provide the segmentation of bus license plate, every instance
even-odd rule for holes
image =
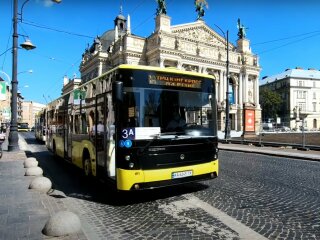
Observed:
[[[181,178],[192,176],[192,172],[190,169],[190,171],[174,172],[172,174],[172,179]]]

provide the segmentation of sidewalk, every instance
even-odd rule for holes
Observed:
[[[315,161],[320,161],[320,152],[318,151],[307,151],[299,150],[291,148],[279,147],[263,147],[251,145],[241,144],[237,144],[223,143],[219,142],[218,146],[220,150],[224,150],[242,152],[246,152],[262,154],[268,155],[285,157],[290,158],[301,159]]]
[[[61,239],[65,240],[80,239],[86,239],[85,235],[81,232],[78,234],[72,236],[58,237],[48,237],[42,234],[42,230],[46,223],[52,215],[61,210],[67,210],[63,202],[59,199],[37,191],[28,189],[31,182],[35,177],[31,176],[25,176],[25,170],[23,163],[27,156],[23,150],[13,152],[9,152],[5,150],[3,156],[0,160],[0,239],[6,240],[15,239]],[[19,139],[19,147],[21,143],[21,139]]]

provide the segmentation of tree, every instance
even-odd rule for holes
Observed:
[[[277,93],[266,88],[265,88],[260,91],[260,104],[262,108],[262,118],[264,119],[271,118],[276,119],[278,113],[279,113],[282,100],[281,101],[281,96]]]

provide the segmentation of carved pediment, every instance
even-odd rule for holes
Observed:
[[[193,41],[206,43],[214,45],[220,47],[224,48],[226,46],[224,37],[221,36],[209,27],[202,21],[198,21],[194,23],[172,26],[172,32],[176,35],[181,38],[188,39]]]

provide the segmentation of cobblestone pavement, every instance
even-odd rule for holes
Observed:
[[[53,239],[42,234],[42,230],[49,218],[55,213],[61,210],[67,210],[66,206],[62,200],[37,191],[28,189],[31,182],[35,177],[31,176],[25,176],[25,169],[23,166],[23,162],[27,157],[25,151],[20,151],[10,152],[4,151],[3,156],[0,160],[0,239],[3,240],[30,239],[34,240],[41,239]],[[67,240],[86,239],[85,235],[81,232],[72,236],[55,237],[54,239]],[[7,145],[3,147],[7,150]]]
[[[318,214],[320,210],[320,166],[319,162],[304,161],[268,156],[230,152],[220,152],[221,166],[220,176],[217,180],[210,183],[211,187],[205,191],[197,192],[195,195],[204,201],[226,213],[269,239],[320,239],[320,215]]]
[[[92,225],[96,226],[95,239],[104,239],[107,235],[109,239],[264,239],[298,239],[315,240],[320,239],[320,182],[320,166],[318,162],[312,162],[250,154],[227,152],[222,151],[220,155],[221,163],[221,170],[219,178],[211,181],[163,190],[151,191],[147,193],[138,195],[134,194],[125,195],[116,203],[108,200],[113,197],[105,193],[101,201],[75,198],[71,200],[73,208],[78,210],[78,214]]]
[[[42,145],[38,145],[31,139],[27,139],[28,149],[37,158],[47,177],[51,179],[57,192],[63,193],[55,197],[44,195],[34,196],[40,203],[37,209],[43,209],[43,219],[58,208],[65,208],[78,214],[81,220],[83,232],[76,236],[69,236],[74,239],[199,239],[255,239],[277,239],[281,240],[320,239],[320,218],[319,214],[320,206],[320,162],[314,161],[304,161],[274,156],[266,156],[252,152],[253,148],[246,153],[220,150],[220,174],[218,178],[213,180],[169,188],[131,193],[120,193],[111,189],[109,185],[93,180],[88,180],[75,168],[61,161],[55,161]],[[23,182],[17,182],[17,186],[23,186]],[[34,237],[30,235],[30,239],[38,239],[38,235]],[[55,206],[51,211],[49,205]],[[7,192],[0,192],[1,196]],[[27,224],[25,219],[22,224]],[[0,206],[0,214],[3,212]]]

